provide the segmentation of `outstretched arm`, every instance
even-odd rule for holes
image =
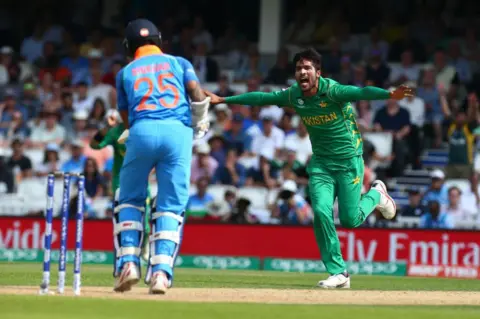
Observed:
[[[252,105],[259,106],[270,105],[287,106],[291,106],[292,104],[290,100],[290,88],[282,91],[268,92],[250,92],[233,96],[227,97],[219,97],[212,93],[207,91],[204,92],[212,98],[211,103],[213,104],[226,103],[231,104]]]
[[[354,86],[335,84],[329,89],[327,93],[328,97],[335,101],[341,102],[345,102],[363,100],[379,100],[394,99],[398,100],[402,99],[407,96],[413,96],[413,91],[409,88],[405,86],[401,86],[391,92],[387,90],[377,87],[369,86],[362,88]]]

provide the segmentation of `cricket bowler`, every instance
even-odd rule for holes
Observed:
[[[150,255],[146,281],[150,284],[149,294],[164,294],[171,285],[175,260],[181,243],[185,211],[189,195],[190,170],[195,124],[191,117],[196,117],[196,124],[206,120],[210,99],[203,93],[193,67],[187,60],[165,54],[161,50],[161,34],[153,23],[145,19],[136,19],[126,26],[124,44],[128,54],[133,57],[132,61],[117,73],[116,82],[118,108],[126,130],[119,139],[126,144],[126,153],[120,173],[120,188],[118,212],[118,222],[115,226],[115,233],[120,235],[118,261],[117,266],[120,272],[113,289],[118,292],[127,291],[140,280],[140,246],[144,234],[142,224],[142,215],[147,194],[148,177],[152,169],[155,169],[158,189],[155,212],[151,215],[152,229]]]
[[[109,110],[106,117],[106,121],[94,136],[90,142],[90,147],[97,150],[102,149],[110,145],[114,151],[112,174],[112,185],[111,183],[114,205],[114,210],[118,206],[119,186],[119,178],[120,170],[122,166],[126,149],[125,145],[121,144],[117,141],[125,129],[117,110]],[[146,234],[150,234],[150,225],[149,221],[150,215],[150,204],[151,200],[149,191],[145,205],[145,213],[143,218],[144,224],[144,229]],[[149,253],[149,244],[148,240],[143,240],[141,257],[146,261],[148,261]],[[116,255],[116,251],[119,247],[118,240],[118,236],[114,236],[115,255]],[[114,278],[119,275],[114,263]],[[114,224],[118,223],[116,220],[117,214],[114,214],[113,219]]]
[[[391,92],[380,88],[367,86],[363,88],[342,85],[331,79],[321,77],[321,55],[311,48],[295,55],[294,59],[296,83],[283,91],[271,92],[252,92],[223,98],[206,91],[207,95],[211,97],[211,104],[223,103],[260,106],[267,105],[277,105],[281,107],[293,107],[308,129],[313,151],[313,155],[308,167],[311,204],[314,211],[314,231],[323,262],[330,276],[325,280],[319,281],[318,286],[324,288],[350,288],[350,277],[347,273],[334,223],[333,209],[334,199],[338,198],[340,223],[345,227],[352,228],[359,227],[376,207],[386,219],[392,219],[396,213],[395,203],[388,194],[385,184],[379,180],[374,181],[370,190],[362,196],[361,192],[364,170],[362,155],[363,142],[356,121],[351,101],[370,100],[402,99],[413,94],[410,88],[402,86]]]

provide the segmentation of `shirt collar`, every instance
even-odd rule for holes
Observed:
[[[134,57],[134,59],[137,59],[145,56],[163,54],[163,52],[156,46],[154,45],[146,45],[139,47],[136,51]]]

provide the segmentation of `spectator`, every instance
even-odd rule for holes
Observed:
[[[26,82],[23,86],[23,94],[22,98],[21,103],[26,109],[28,116],[29,117],[25,118],[26,121],[35,117],[37,117],[41,109],[42,105],[41,101],[37,98],[37,92],[35,84],[31,82]]]
[[[386,87],[391,71],[387,64],[382,60],[381,51],[377,50],[372,50],[370,54],[369,63],[366,69],[366,75],[369,80],[372,80],[375,86],[383,88]]]
[[[80,140],[74,140],[70,143],[71,153],[71,158],[65,162],[62,166],[62,171],[66,172],[77,173],[82,173],[84,170],[86,158],[83,154],[83,150],[84,146],[83,142]]]
[[[8,159],[7,164],[12,170],[15,175],[17,180],[32,177],[33,173],[31,160],[24,154],[24,145],[23,141],[19,139],[15,139],[11,144],[12,150],[12,156]]]
[[[278,171],[275,167],[270,164],[274,157],[272,153],[267,149],[262,149],[258,160],[257,164],[250,168],[247,172],[247,178],[245,184],[247,186],[253,186],[266,187],[270,189],[274,188],[278,186],[278,182],[277,180],[279,176]]]
[[[409,112],[412,126],[413,127],[418,130],[422,129],[424,125],[425,121],[425,103],[423,99],[417,96],[410,96],[412,97],[407,97],[400,101],[399,100],[399,105],[404,108]],[[416,85],[415,82],[408,82],[407,85],[412,88],[416,89]]]
[[[401,216],[406,217],[419,217],[425,213],[426,212],[426,208],[421,202],[422,199],[421,194],[419,190],[415,188],[411,188],[413,189],[408,190],[409,198],[408,196],[409,203],[407,206],[401,209]]]
[[[285,48],[281,48],[277,54],[277,59],[275,65],[269,70],[267,75],[264,81],[266,83],[280,85],[287,85],[287,81],[291,78],[293,73],[294,73],[294,69],[293,65],[289,61],[289,53],[288,49],[284,47]]]
[[[61,166],[59,153],[60,149],[58,145],[54,143],[50,143],[45,146],[44,157],[42,162],[35,170],[35,175],[39,177],[44,177],[51,173],[56,171],[60,171]]]
[[[349,55],[343,55],[340,60],[340,69],[338,73],[334,75],[334,77],[339,83],[344,84],[348,84],[352,83],[354,76],[354,70],[351,63],[351,59]]]
[[[466,223],[470,222],[474,222],[478,211],[465,206],[461,200],[462,196],[462,192],[457,186],[453,186],[448,189],[448,204],[441,207],[442,212],[450,216],[454,225],[457,227],[461,225],[462,222]]]
[[[15,189],[15,180],[14,175],[12,170],[6,163],[4,156],[0,156],[0,182],[5,183],[7,189],[7,193],[14,193]]]
[[[273,120],[275,124],[279,124],[281,120],[285,113],[283,108],[276,105],[271,105],[269,106],[262,106],[260,112],[260,118],[267,117],[271,117]],[[264,91],[269,91],[269,89],[265,89]]]
[[[256,135],[261,133],[262,129],[262,121],[260,115],[261,109],[263,109],[259,106],[252,106],[248,108],[249,113],[249,117],[244,120],[243,127],[247,134],[251,136],[252,138]]]
[[[368,132],[372,130],[373,118],[373,113],[371,109],[370,101],[362,100],[355,103],[357,116],[356,119],[359,129],[362,133],[364,132]]]
[[[227,148],[236,150],[237,154],[242,154],[246,151],[250,151],[251,147],[252,138],[243,130],[243,125],[244,117],[240,114],[234,114],[232,120],[231,124],[230,129],[225,132],[224,135],[227,144]]]
[[[223,136],[219,134],[215,135],[214,135],[208,139],[208,143],[211,149],[210,155],[216,160],[219,165],[223,165],[225,163],[226,159],[226,148],[225,146],[226,142]]]
[[[453,66],[449,66],[446,55],[443,49],[437,49],[434,55],[434,66],[436,74],[435,82],[437,86],[442,85],[445,89],[448,92],[452,84],[457,84],[459,79],[458,74]]]
[[[370,31],[370,37],[368,43],[365,47],[364,45],[363,58],[366,60],[373,56],[378,57],[378,64],[386,60],[388,56],[389,46],[387,42],[383,41],[380,37],[380,33],[378,27],[373,27]]]
[[[222,103],[214,106],[215,118],[216,116],[215,122],[212,126],[211,124],[211,129],[214,133],[215,134],[221,134],[227,130],[228,130],[230,126],[230,122],[229,117],[231,112],[229,109],[227,104]]]
[[[196,73],[201,83],[210,82],[217,82],[219,77],[219,69],[218,65],[216,61],[207,56],[207,45],[204,43],[198,43],[196,47],[195,54],[193,58],[193,66],[195,67]]]
[[[300,121],[297,127],[295,135],[294,133],[286,137],[285,142],[285,148],[295,149],[296,153],[296,158],[302,165],[306,165],[307,160],[312,154],[312,148],[308,133],[306,127],[302,121]]]
[[[451,215],[445,212],[441,212],[440,205],[438,201],[430,201],[428,204],[428,210],[421,217],[419,225],[420,228],[433,229],[450,229],[454,228],[454,221]]]
[[[43,111],[42,118],[44,119],[41,121],[39,126],[33,128],[30,139],[31,146],[37,148],[43,148],[49,143],[53,143],[60,144],[64,142],[66,138],[66,132],[64,128],[58,123],[60,115],[58,112],[47,111]]]
[[[92,199],[103,196],[105,184],[102,176],[99,171],[96,161],[92,158],[86,158],[84,165],[83,173],[85,177],[85,191],[87,196]]]
[[[229,220],[235,207],[236,202],[236,198],[235,189],[226,190],[222,199],[220,200],[216,200],[207,205],[208,215],[204,219],[205,221],[216,222],[224,222]]]
[[[278,126],[284,133],[287,138],[290,135],[295,134],[295,128],[293,128],[292,119],[292,115],[287,113],[285,114],[283,114],[278,124]]]
[[[283,184],[276,200],[272,207],[272,216],[280,219],[283,224],[306,225],[312,223],[313,219],[313,213],[310,206],[301,195],[297,194],[297,186],[294,180],[286,180]]]
[[[74,126],[73,128],[74,120],[73,97],[71,93],[69,92],[64,92],[61,97],[61,101],[62,105],[61,109],[62,117],[60,123],[65,129],[67,134],[67,139],[74,131]]]
[[[61,83],[59,82],[54,82],[52,85],[52,94],[49,100],[45,101],[44,105],[44,109],[47,110],[55,111],[59,111],[62,105],[62,91]]]
[[[435,170],[430,173],[431,180],[431,184],[429,188],[423,196],[422,201],[423,205],[427,205],[428,202],[432,201],[436,201],[440,203],[440,205],[444,205],[448,203],[448,188],[444,182],[445,176],[444,172],[438,169]]]
[[[87,82],[82,81],[77,84],[75,90],[74,98],[73,107],[75,111],[80,111],[85,110],[83,111],[89,112],[93,107],[94,101],[93,97],[88,95],[88,86]]]
[[[87,58],[80,56],[78,44],[71,42],[68,48],[68,56],[64,57],[60,62],[60,66],[67,68],[71,72],[72,76],[72,83],[77,84],[88,80],[88,74],[89,62]]]
[[[15,60],[13,56],[14,55],[14,51],[11,47],[7,46],[3,46],[0,50],[0,87],[9,84],[13,84],[19,81],[20,73],[20,68],[18,64]]]
[[[80,47],[80,55],[84,57],[86,57],[92,48],[93,49],[102,50],[102,40],[103,36],[102,34],[102,30],[97,28],[98,29],[94,29],[88,37],[86,42],[82,43]]]
[[[245,167],[238,162],[237,151],[234,149],[229,149],[227,153],[225,164],[221,165],[217,168],[213,177],[212,182],[214,184],[233,185],[237,187],[242,187],[245,183],[246,175],[246,171]]]
[[[229,84],[229,80],[227,76],[225,75],[221,75],[219,78],[217,91],[215,91],[215,94],[221,97],[225,97],[235,95],[235,92],[230,88]]]
[[[103,58],[103,54],[101,49],[90,49],[87,55],[87,56],[89,63],[89,68],[88,77],[89,77],[88,81],[90,85],[92,80],[92,70],[99,70],[100,74],[100,79],[103,72],[102,67]]]
[[[104,74],[102,78],[102,83],[109,85],[113,88],[115,88],[116,84],[115,79],[118,72],[120,71],[124,64],[120,59],[116,59],[118,60],[113,61],[111,68],[108,73]]]
[[[367,77],[366,79],[367,74],[366,71],[366,67],[363,65],[359,64],[353,67],[353,79],[349,84],[360,87],[364,87],[366,83]]]
[[[248,52],[249,44],[248,40],[244,37],[243,37],[241,38],[240,38],[236,45],[235,49],[234,49],[228,53],[227,59],[228,63],[227,63],[229,68],[234,70],[239,68],[243,65],[247,63],[248,57]]]
[[[340,66],[342,54],[340,50],[340,45],[339,41],[335,37],[331,37],[329,41],[329,48],[327,52],[322,56],[322,59],[324,66],[321,70],[330,76],[333,77],[340,72]]]
[[[284,151],[286,160],[285,161],[277,160],[272,161],[271,165],[278,169],[282,169],[282,174],[283,180],[292,180],[297,181],[297,177],[302,178],[304,174],[305,170],[305,166],[296,159],[296,151],[294,147],[285,147]],[[306,183],[301,183],[304,184]]]
[[[99,68],[95,68],[90,70],[92,79],[92,84],[88,90],[88,97],[94,100],[101,99],[104,105],[104,107],[108,109],[115,105],[115,103],[111,103],[115,101],[114,95],[116,94],[113,86],[106,84],[102,82],[102,72]]]
[[[37,23],[34,28],[33,34],[30,36],[24,39],[21,45],[20,53],[22,57],[27,61],[32,64],[39,58],[41,57],[43,50],[44,41],[43,37],[44,31],[44,27],[41,23]]]
[[[480,199],[478,183],[478,175],[474,172],[469,179],[470,187],[462,191],[461,200],[461,206],[464,210],[467,216],[471,216],[472,220],[476,218],[480,223],[479,217],[480,209]]]
[[[252,141],[252,153],[259,155],[263,150],[267,150],[270,154],[275,154],[283,147],[285,138],[285,133],[278,128],[274,126],[272,118],[266,116],[262,118],[263,129],[262,133],[255,136]]]
[[[461,47],[459,41],[454,40],[449,43],[449,57],[450,59],[449,64],[454,67],[456,72],[458,76],[459,81],[463,83],[469,83],[472,79],[472,74],[470,62],[466,58],[462,56]]]
[[[350,24],[347,22],[343,22],[340,27],[338,31],[338,39],[340,43],[340,48],[342,52],[348,56],[354,57],[355,59],[359,57],[359,55],[361,48],[361,43],[360,38],[356,35],[352,35],[351,30]],[[349,83],[347,82],[340,82],[343,83]]]
[[[431,125],[433,132],[432,136],[434,140],[436,148],[440,146],[442,138],[442,124],[444,117],[441,104],[441,98],[445,98],[446,91],[443,86],[440,86],[440,90],[438,90],[435,81],[435,71],[431,68],[425,68],[423,74],[420,86],[417,90],[417,97],[423,99],[425,104],[425,123]]]
[[[201,177],[196,180],[196,193],[190,196],[187,204],[186,213],[188,219],[202,219],[206,217],[209,213],[208,206],[214,202],[214,197],[207,192],[209,181],[207,177]]]
[[[258,78],[261,82],[266,75],[267,71],[268,71],[264,65],[261,60],[260,54],[256,46],[252,45],[248,51],[248,58],[244,60],[242,64],[237,68],[235,70],[235,81],[240,82],[246,81],[248,79],[253,77]]]
[[[38,94],[39,100],[43,103],[45,103],[53,98],[53,85],[54,79],[53,74],[49,72],[44,72],[40,80],[41,81],[40,86],[38,89]]]
[[[55,43],[49,41],[44,43],[42,56],[36,59],[35,64],[35,65],[38,69],[42,69],[45,71],[54,73],[55,69],[58,67],[59,63],[59,58],[56,52],[56,50]]]
[[[193,156],[192,160],[191,173],[191,183],[193,183],[200,178],[204,178],[211,179],[215,172],[218,167],[218,163],[210,154],[210,145],[203,143],[198,145],[196,151],[197,154]]]
[[[4,99],[3,103],[0,103],[0,132],[3,136],[7,136],[9,131],[14,131],[27,129],[23,126],[24,120],[28,119],[28,114],[27,110],[16,102],[16,92],[12,89],[7,89],[4,95]],[[12,121],[15,119],[17,122]],[[20,133],[26,133],[24,132],[17,132]]]
[[[234,224],[256,224],[259,222],[256,216],[255,216],[251,214],[250,213],[251,202],[246,198],[239,198],[237,201],[232,213],[229,217],[229,218],[228,222]]]
[[[91,126],[98,128],[100,124],[104,122],[105,121],[106,109],[105,105],[104,100],[100,98],[96,98],[92,109],[88,117],[88,125]]]
[[[391,99],[387,101],[387,106],[386,106],[379,110],[375,116],[374,123],[374,127],[377,132],[383,132],[392,134],[394,139],[393,142],[393,147],[394,159],[390,171],[391,176],[398,176],[403,173],[406,163],[408,152],[408,145],[406,141],[411,131],[410,115],[407,110],[399,106],[398,102]]]
[[[471,176],[473,169],[473,152],[475,140],[473,133],[473,131],[476,127],[476,122],[472,121],[472,117],[469,118],[464,111],[459,111],[455,117],[455,121],[450,126],[447,133],[449,147],[448,164],[446,169],[447,177],[450,178],[461,178],[466,179]]]
[[[414,62],[413,57],[414,59],[413,52],[409,49],[407,49],[401,53],[401,63],[398,65],[391,66],[391,71],[389,80],[395,87],[409,81],[416,82],[418,81],[420,72],[420,68]]]
[[[205,53],[212,51],[214,47],[213,42],[213,38],[210,32],[206,29],[203,18],[200,16],[196,16],[194,19],[193,32],[193,36],[192,41],[195,46],[202,44],[206,45],[205,49]]]

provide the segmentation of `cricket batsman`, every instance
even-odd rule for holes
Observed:
[[[321,55],[311,48],[295,55],[294,59],[296,83],[287,89],[275,92],[252,92],[224,98],[205,91],[211,98],[211,104],[223,103],[261,106],[266,105],[277,105],[281,107],[293,107],[308,129],[313,151],[313,155],[308,167],[311,204],[314,211],[314,231],[323,262],[330,276],[325,280],[319,281],[318,286],[324,288],[350,288],[350,277],[347,273],[334,223],[333,209],[334,199],[338,197],[340,223],[345,227],[352,228],[359,227],[376,207],[386,219],[392,219],[396,213],[395,203],[388,194],[385,184],[379,180],[374,181],[370,190],[362,196],[361,191],[364,172],[364,165],[362,157],[362,138],[358,129],[351,101],[362,100],[377,100],[394,99],[399,100],[412,95],[411,89],[402,86],[391,92],[377,87],[366,87],[362,88],[342,85],[330,79],[321,77]]]
[[[90,147],[97,150],[102,149],[110,145],[114,151],[112,174],[112,189],[114,208],[118,206],[119,188],[119,178],[120,170],[122,166],[126,149],[125,145],[118,142],[119,138],[125,129],[117,110],[109,110],[106,117],[106,123],[99,129],[90,142]],[[151,200],[149,191],[145,205],[145,212],[143,220],[144,224],[143,226],[146,234],[150,234],[150,225],[149,221],[150,215],[150,204]],[[148,261],[149,255],[149,244],[148,240],[143,240],[141,257],[146,261]],[[116,255],[116,251],[119,247],[118,240],[118,236],[114,236],[115,255]],[[119,275],[115,265],[115,261],[114,268],[114,278]],[[118,214],[114,214],[113,219],[114,226],[117,223],[116,218]]]
[[[127,291],[140,280],[140,246],[144,233],[142,225],[142,215],[147,194],[148,175],[155,168],[158,190],[155,213],[152,213],[152,231],[149,263],[147,272],[150,294],[164,294],[170,287],[173,275],[173,267],[181,242],[185,211],[189,194],[189,185],[193,138],[199,125],[202,130],[209,126],[205,124],[210,100],[203,93],[193,67],[187,60],[165,54],[161,50],[161,34],[153,23],[145,19],[136,19],[126,26],[124,44],[128,53],[134,59],[117,73],[116,82],[118,108],[126,130],[118,140],[125,141],[126,153],[120,173],[120,190],[118,212],[118,221],[113,232],[120,235],[118,267],[120,274],[116,280],[114,290],[118,292]]]

